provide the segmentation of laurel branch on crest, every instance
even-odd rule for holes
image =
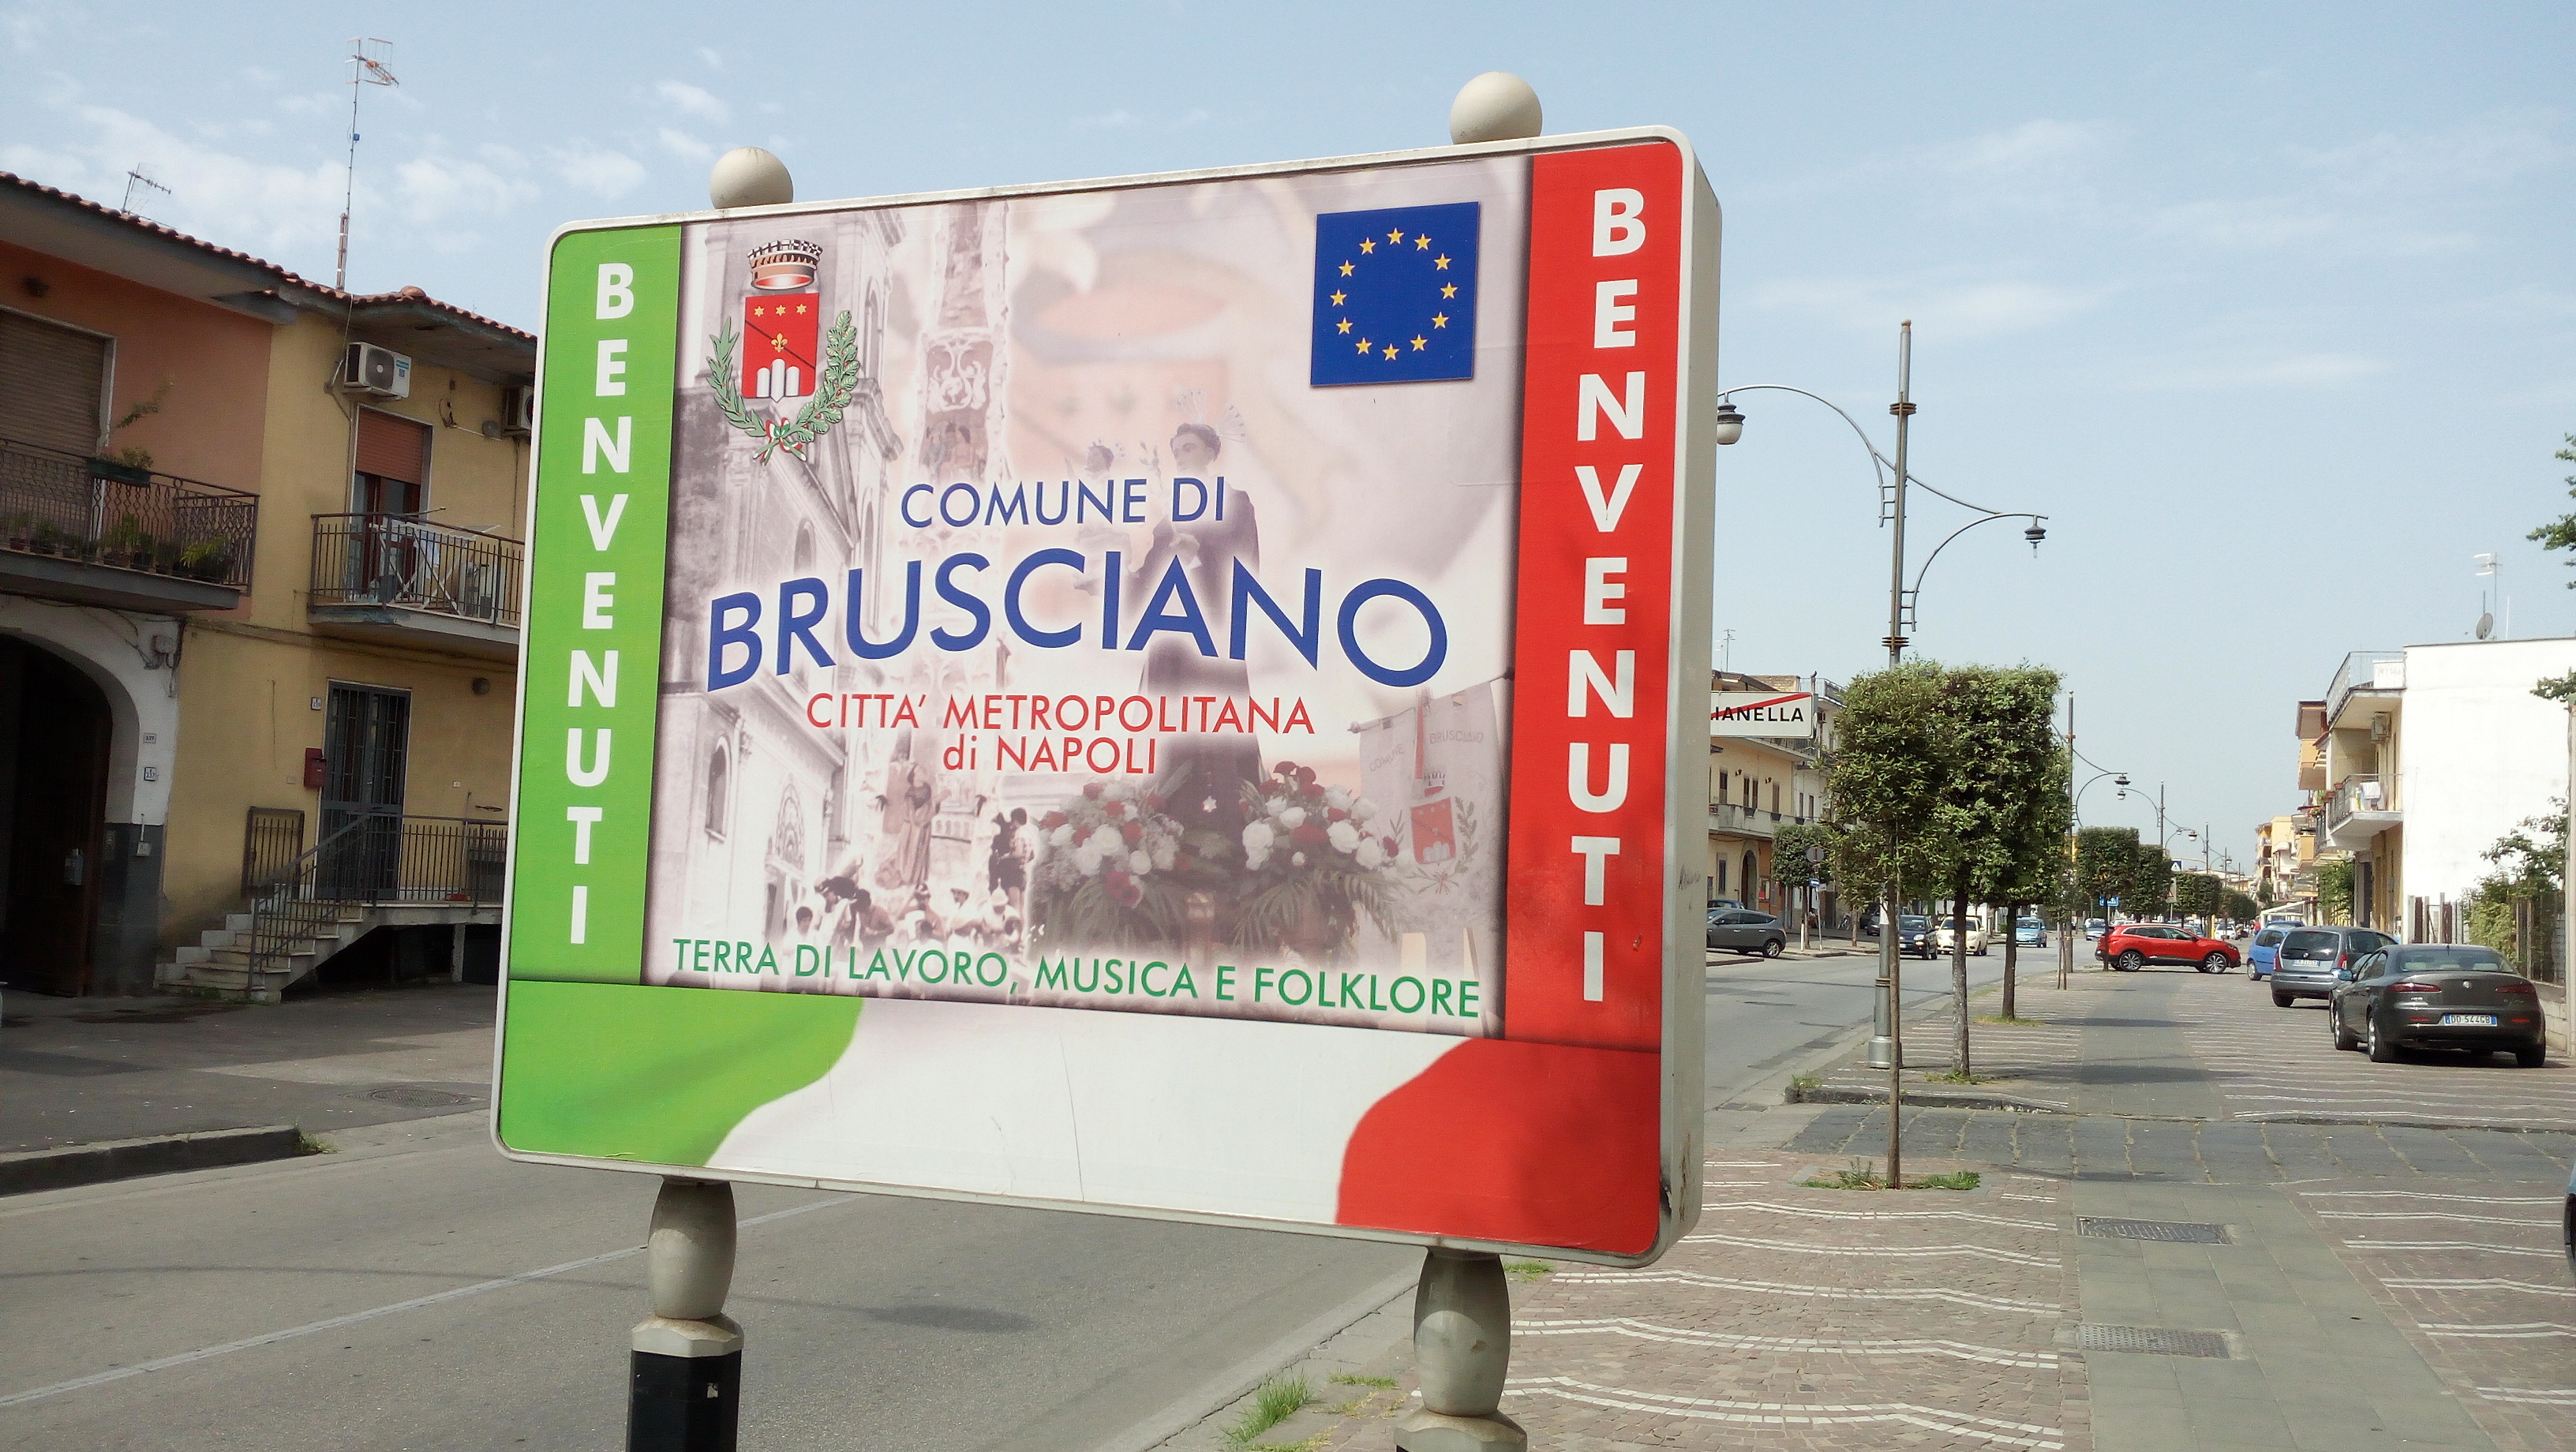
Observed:
[[[734,355],[741,338],[728,318],[711,341],[714,350],[707,363],[718,409],[732,425],[762,441],[754,458],[765,462],[771,453],[782,448],[801,459],[805,449],[839,422],[853,399],[859,375],[858,344],[851,313],[843,310],[826,334],[823,365],[813,394],[791,420],[757,418],[745,405],[735,373]]]

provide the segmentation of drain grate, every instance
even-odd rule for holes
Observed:
[[[2221,1359],[2229,1358],[2230,1353],[2226,1338],[2221,1333],[2171,1328],[2081,1323],[2074,1328],[2076,1345],[2080,1350]]]
[[[2190,1222],[2170,1222],[2111,1218],[2079,1217],[2079,1233],[2088,1236],[2178,1243],[2229,1244],[2224,1225]]]

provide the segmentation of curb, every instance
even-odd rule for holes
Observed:
[[[298,1157],[307,1152],[302,1133],[295,1125],[242,1128],[109,1141],[0,1154],[0,1195],[66,1188],[129,1178]]]
[[[2068,1114],[2066,1107],[1997,1094],[1981,1094],[1919,1089],[1909,1086],[1903,1099],[1908,1107],[1990,1109],[2033,1113]],[[1888,1096],[1885,1090],[1827,1084],[1803,1091],[1793,1085],[1784,1096],[1785,1104],[1877,1105],[1886,1103]]]

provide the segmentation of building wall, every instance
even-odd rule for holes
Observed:
[[[168,293],[0,241],[0,275],[12,281],[4,305],[15,311],[114,337],[108,422],[171,383],[159,412],[117,432],[107,445],[110,453],[130,446],[148,450],[158,471],[237,489],[258,489],[263,451],[264,378],[273,325],[200,301]],[[32,277],[44,284],[44,297],[33,296],[23,280]]]
[[[2408,647],[2406,654],[2405,750],[2402,756],[2403,882],[2406,895],[2457,902],[2492,868],[2481,855],[2502,835],[2527,818],[2546,814],[2568,791],[2568,709],[2530,694],[2535,681],[2576,669],[2576,639],[2552,639]]]
[[[170,808],[161,947],[191,941],[222,912],[237,909],[247,808],[298,808],[306,814],[304,846],[315,845],[321,793],[303,786],[304,752],[323,747],[331,682],[407,690],[412,694],[405,814],[505,822],[511,777],[516,664],[423,645],[410,648],[316,634],[308,620],[315,517],[352,509],[351,454],[359,400],[326,388],[343,342],[336,320],[309,315],[277,331],[267,364],[262,507],[254,589],[239,611],[211,613],[192,621],[178,695],[189,729],[182,743]],[[484,437],[480,425],[501,416],[502,387],[415,359],[410,398],[364,403],[432,426],[426,504],[433,522],[523,537],[525,442]]]

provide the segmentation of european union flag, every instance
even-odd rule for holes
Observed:
[[[1461,203],[1319,214],[1317,218],[1310,382],[1316,386],[1473,379],[1480,203]]]

